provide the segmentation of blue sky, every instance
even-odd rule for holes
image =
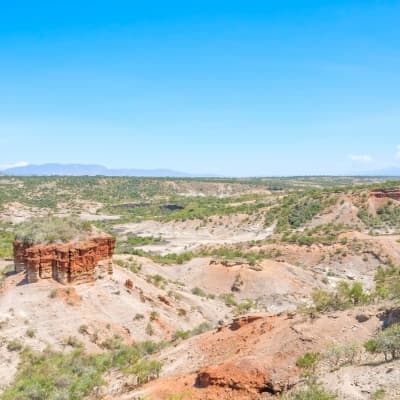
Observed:
[[[24,162],[34,163],[57,162],[99,163],[110,167],[167,168],[191,172],[231,175],[341,174],[382,168],[400,164],[400,1],[287,1],[283,0],[255,1],[216,0],[186,1],[40,1],[15,1],[2,4],[0,16],[0,130],[0,166]]]

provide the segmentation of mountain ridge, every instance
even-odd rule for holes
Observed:
[[[31,164],[24,166],[9,168],[1,171],[3,175],[22,176],[96,176],[100,175],[109,176],[125,176],[148,177],[210,177],[216,175],[206,174],[194,174],[167,169],[136,169],[124,168],[118,169],[108,168],[102,165],[94,164],[69,164],[48,163],[44,164]]]

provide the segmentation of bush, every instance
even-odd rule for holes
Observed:
[[[368,303],[371,299],[370,295],[364,292],[362,284],[358,282],[353,283],[351,286],[346,282],[339,282],[338,286],[335,292],[330,292],[320,289],[314,290],[311,294],[315,309],[318,312],[324,312],[342,310],[355,306]]]
[[[231,307],[235,307],[237,306],[237,302],[236,302],[233,294],[231,293],[227,293],[225,294],[221,294],[220,296],[221,300],[223,300],[226,306]]]
[[[65,338],[63,343],[65,346],[69,346],[73,348],[79,348],[83,347],[82,341],[81,343],[75,336],[70,336],[66,338]]]
[[[80,334],[84,335],[87,334],[88,334],[88,329],[89,329],[87,325],[84,324],[80,326],[78,330]]]
[[[391,266],[386,268],[379,267],[375,276],[376,286],[376,291],[378,295],[382,298],[395,299],[400,297],[400,267]]]
[[[196,287],[192,289],[191,293],[197,296],[202,297],[207,297],[207,295],[204,290],[198,287]]]
[[[377,334],[374,338],[370,340],[365,344],[365,348],[368,352],[373,353],[383,354],[385,358],[385,362],[390,360],[389,355],[393,361],[394,360],[400,358],[400,323],[397,323],[384,330]]]
[[[100,346],[101,348],[114,351],[119,350],[124,347],[123,341],[121,337],[117,335],[114,335],[114,336],[103,341]]]
[[[8,342],[7,346],[7,350],[11,352],[18,352],[22,350],[23,346],[21,342],[19,340],[15,339],[9,342]]]
[[[192,330],[185,331],[183,330],[177,330],[173,336],[173,341],[184,340],[188,339],[191,337],[199,335],[204,333],[212,329],[212,325],[206,322],[204,322]]]
[[[28,329],[26,332],[26,336],[30,338],[34,338],[36,334],[36,331],[33,329]]]
[[[167,283],[167,281],[165,278],[158,274],[154,274],[156,275],[149,275],[146,277],[147,281],[153,284],[154,286],[163,288]]]
[[[191,337],[191,331],[189,330],[179,330],[175,332],[172,338],[173,341],[185,340]]]
[[[353,365],[359,353],[359,347],[355,344],[331,344],[328,348],[324,356],[330,366],[332,370],[339,368],[345,365]]]
[[[320,353],[306,353],[301,357],[297,360],[296,365],[299,368],[305,371],[315,370],[316,363],[317,363],[320,357]]]
[[[234,315],[238,317],[244,315],[248,313],[251,309],[256,307],[256,303],[252,300],[251,299],[247,299],[242,302],[236,305],[235,309],[234,310]]]
[[[372,400],[383,400],[385,397],[386,393],[384,389],[381,388],[376,390],[372,397]]]

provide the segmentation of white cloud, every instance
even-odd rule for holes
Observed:
[[[373,161],[373,158],[369,155],[361,154],[357,154],[359,155],[351,154],[353,155],[349,155],[349,157],[352,161],[364,163],[369,163]]]
[[[20,161],[20,162],[5,164],[0,164],[0,170],[5,170],[10,168],[21,167],[28,166],[29,164],[28,162],[24,161]]]

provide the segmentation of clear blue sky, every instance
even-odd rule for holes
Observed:
[[[14,1],[1,3],[0,29],[0,164],[57,162],[99,163],[110,167],[169,168],[190,172],[247,175],[342,173],[376,169],[400,163],[400,1],[334,1],[236,0],[162,1]]]

